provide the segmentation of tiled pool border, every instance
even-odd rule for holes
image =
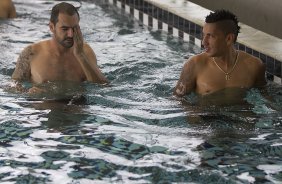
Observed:
[[[145,25],[150,27],[153,29],[162,30],[176,37],[178,37],[184,41],[192,43],[202,48],[201,42],[201,38],[202,26],[195,23],[191,21],[177,15],[167,10],[161,8],[144,0],[106,0],[105,2],[115,6],[121,9],[126,13],[129,14],[141,22]],[[234,46],[238,49],[244,51],[261,59],[265,63],[266,67],[266,71],[267,79],[276,83],[280,84],[282,83],[281,78],[282,69],[281,66],[281,61],[277,60],[274,58],[264,53],[259,52],[243,44],[237,42]]]

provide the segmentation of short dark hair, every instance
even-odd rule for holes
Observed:
[[[63,2],[60,3],[55,5],[52,9],[51,13],[50,22],[51,22],[55,25],[58,21],[58,17],[59,13],[63,13],[71,16],[75,14],[79,15],[78,16],[78,18],[80,18],[77,8],[75,7],[71,4]]]
[[[225,34],[233,33],[235,35],[235,39],[234,42],[236,42],[238,35],[240,31],[240,26],[238,26],[238,20],[236,15],[235,15],[231,12],[227,10],[216,10],[215,12],[211,12],[208,16],[206,16],[205,22],[208,23],[217,23]]]

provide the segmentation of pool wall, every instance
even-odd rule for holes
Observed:
[[[140,21],[143,24],[157,30],[162,30],[173,36],[178,37],[184,41],[192,43],[202,48],[201,41],[201,34],[204,23],[205,16],[212,11],[202,7],[189,1],[183,0],[133,0],[106,0],[104,2],[117,7],[129,15]],[[244,24],[240,23],[241,28],[241,32],[238,37],[235,47],[240,50],[245,51],[261,59],[266,65],[266,71],[267,79],[276,83],[281,84],[281,76],[282,70],[281,66],[282,58],[282,40],[278,38],[251,27]]]
[[[260,30],[269,34],[277,37],[281,39],[282,37],[282,24],[279,24],[279,22],[282,22],[282,5],[281,0],[268,0],[266,5],[266,1],[252,0],[221,0],[211,1],[205,0],[207,1],[201,0],[188,0],[196,4],[204,7],[211,10],[222,9],[227,9],[231,11],[236,14],[241,22],[250,26],[256,29]]]

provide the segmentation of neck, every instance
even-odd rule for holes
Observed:
[[[226,71],[227,71],[232,67],[233,67],[236,61],[237,56],[238,52],[239,51],[237,51],[233,48],[231,49],[223,55],[216,57],[214,57],[214,59],[217,63],[219,65]]]

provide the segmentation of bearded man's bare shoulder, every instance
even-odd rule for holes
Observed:
[[[30,80],[31,76],[31,64],[34,59],[35,58],[48,50],[49,41],[47,39],[46,41],[42,41],[29,45],[23,49],[19,56],[17,60],[15,71],[13,72],[12,77],[13,79],[21,81]]]
[[[50,40],[42,40],[44,41],[40,41],[31,45],[32,47],[32,51],[33,49],[34,54],[43,50],[47,50],[50,46]]]
[[[18,57],[15,70],[12,75],[12,78],[16,80],[29,80],[30,78],[30,63],[32,59],[33,55],[33,45],[28,45],[30,46],[25,47]]]

